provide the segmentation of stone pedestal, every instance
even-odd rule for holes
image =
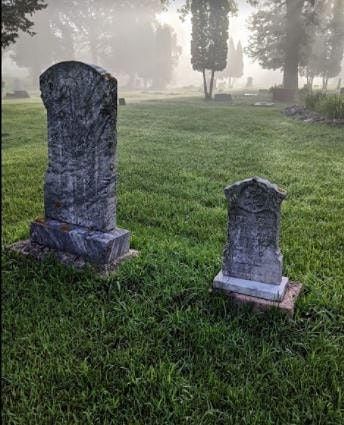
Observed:
[[[267,283],[250,280],[236,278],[229,276],[224,275],[222,271],[220,271],[213,281],[213,288],[223,290],[229,292],[234,292],[239,293],[253,297],[263,298],[267,300],[276,301],[281,301],[284,297],[289,279],[283,276],[279,285],[275,285]]]
[[[100,264],[112,263],[115,259],[123,256],[129,251],[130,235],[130,231],[118,228],[110,232],[106,232],[93,231],[87,228],[73,225],[50,219],[39,221],[35,221],[31,223],[30,236],[31,241],[38,244],[52,248],[58,251],[67,252],[80,256],[93,263]]]

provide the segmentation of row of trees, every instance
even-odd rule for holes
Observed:
[[[298,0],[265,0],[256,14],[252,17],[250,25],[251,35],[247,49],[247,53],[253,58],[258,61],[263,68],[272,69],[280,69],[284,72],[283,86],[287,88],[297,88],[298,84],[297,78],[299,73],[307,78],[307,83],[311,89],[315,76],[323,77],[323,89],[327,88],[328,79],[339,75],[344,48],[344,0],[319,0],[312,4],[306,1]],[[288,61],[289,56],[294,56],[293,62]],[[292,21],[290,15],[294,16]]]
[[[34,85],[38,84],[38,76],[43,70],[56,61],[69,60],[75,57],[86,57],[91,63],[101,63],[115,73],[127,77],[127,86],[133,88],[138,86],[148,88],[163,88],[172,81],[173,70],[177,64],[181,49],[177,44],[177,36],[169,25],[159,25],[156,16],[162,9],[160,0],[46,0],[47,8],[35,15],[33,24],[30,29],[37,33],[33,38],[27,33],[22,33],[15,44],[11,48],[11,56],[18,66],[25,67],[29,69]]]
[[[226,81],[228,88],[233,88],[235,79],[241,78],[244,73],[244,69],[243,50],[241,42],[239,40],[236,48],[232,37],[230,37],[228,42],[228,46],[227,63],[226,68],[218,74],[218,79]]]
[[[48,0],[49,17],[47,27],[39,29],[43,38],[50,39],[50,44],[56,47],[50,56],[56,55],[60,60],[64,53],[71,57],[71,50],[89,48],[93,62],[97,62],[100,55],[104,64],[110,67],[116,66],[115,71],[129,74],[129,84],[133,84],[136,78],[143,80],[146,86],[164,87],[171,78],[171,72],[180,53],[173,30],[166,26],[161,28],[156,24],[155,15],[161,9],[161,3],[169,4],[168,0]],[[298,72],[306,76],[310,87],[315,76],[322,76],[324,89],[329,79],[338,74],[343,56],[344,44],[344,0],[246,0],[259,9],[253,16],[250,27],[252,35],[247,50],[248,54],[266,68],[284,70],[283,87],[294,90],[298,89]],[[241,72],[232,68],[240,66],[236,51],[228,40],[228,16],[237,12],[236,0],[186,0],[181,13],[191,13],[192,23],[191,62],[194,69],[202,72],[205,97],[211,98],[214,85],[215,73],[222,72],[222,78],[233,78]],[[31,6],[33,12],[46,6],[41,0],[1,0],[5,10],[5,45],[11,44],[17,36],[18,30],[30,31],[31,24],[25,14],[24,3]],[[19,45],[14,56],[17,63],[23,63],[25,47]],[[19,8],[18,28],[14,25],[13,7],[15,3]],[[43,41],[36,51],[44,47]],[[116,57],[116,64],[111,63]],[[4,23],[1,30],[4,34]]]

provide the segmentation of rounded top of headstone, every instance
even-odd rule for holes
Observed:
[[[43,79],[49,74],[56,72],[60,72],[61,70],[65,70],[67,71],[72,68],[80,68],[91,69],[96,73],[108,79],[112,79],[117,80],[110,73],[103,68],[99,66],[78,61],[62,61],[51,66],[43,72],[40,76],[40,80]]]
[[[87,106],[92,99],[94,104],[98,103],[109,104],[117,103],[117,80],[106,70],[96,65],[92,65],[77,61],[65,61],[53,65],[41,74],[40,81],[41,96],[44,103],[47,108],[50,106],[60,102],[64,102],[67,100],[73,104],[74,109],[76,107],[80,108],[85,103]],[[99,102],[96,100],[99,96]]]
[[[275,204],[274,199],[279,205],[287,195],[287,192],[280,188],[276,185],[265,179],[258,177],[252,177],[235,183],[225,188],[224,191],[227,199],[233,204],[238,204],[239,207],[249,211],[256,212],[269,208]]]

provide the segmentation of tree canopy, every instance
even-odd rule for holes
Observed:
[[[35,33],[31,29],[34,23],[29,19],[27,15],[32,16],[36,11],[44,9],[47,6],[43,0],[2,0],[2,23],[1,46],[4,48],[15,42],[19,34],[19,30],[34,36]]]

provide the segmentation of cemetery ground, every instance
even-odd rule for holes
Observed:
[[[344,153],[343,128],[297,122],[282,115],[279,107],[263,108],[208,103],[196,98],[170,98],[132,102],[118,110],[118,225],[133,232],[131,247],[140,251],[139,257],[121,264],[116,273],[106,279],[95,276],[91,269],[79,272],[50,260],[38,263],[5,250],[3,254],[3,417],[7,424],[296,424],[343,424],[344,340],[343,335],[344,229]],[[282,206],[281,247],[284,258],[284,275],[305,285],[292,320],[275,311],[253,314],[249,308],[233,308],[224,296],[208,293],[211,283],[221,266],[222,251],[226,236],[227,211],[223,188],[230,183],[255,175],[266,178],[287,190],[289,196]],[[43,181],[47,158],[45,110],[40,101],[26,101],[3,103],[3,245],[28,238],[30,221],[43,214]]]

